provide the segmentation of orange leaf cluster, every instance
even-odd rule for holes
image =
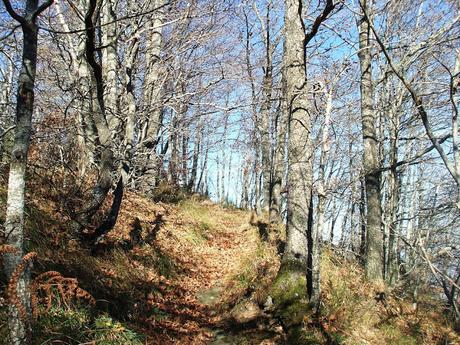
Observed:
[[[73,300],[82,300],[92,305],[96,303],[94,297],[85,290],[78,286],[78,280],[75,278],[67,278],[62,276],[59,272],[53,271],[48,271],[41,274],[35,278],[31,286],[31,293],[33,316],[34,318],[38,318],[39,310],[38,306],[41,298],[45,303],[47,312],[52,306],[54,300],[60,308],[63,305],[69,308]]]
[[[27,254],[23,257],[21,261],[16,267],[9,281],[7,289],[7,293],[8,303],[16,308],[19,316],[22,321],[27,321],[28,317],[26,307],[23,302],[18,293],[18,285],[20,278],[22,274],[27,268],[28,264],[37,256],[38,253],[32,252]]]

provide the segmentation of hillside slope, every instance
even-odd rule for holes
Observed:
[[[59,213],[59,205],[46,196],[38,197],[36,193],[28,206],[28,228],[30,240],[30,250],[39,253],[34,268],[37,315],[34,328],[36,344],[263,344],[284,344],[284,330],[270,314],[270,285],[280,264],[273,230],[267,237],[265,224],[252,220],[249,212],[221,206],[197,197],[192,197],[173,204],[155,202],[133,193],[127,193],[117,224],[96,251],[74,240],[65,226],[65,216]],[[427,298],[415,313],[411,308],[410,300],[397,299],[398,291],[385,291],[385,299],[375,299],[382,290],[365,282],[360,267],[355,261],[346,259],[326,247],[322,259],[323,313],[317,320],[305,319],[305,326],[311,330],[311,338],[305,340],[305,344],[337,343],[344,344],[448,344],[460,343],[460,338],[449,326],[435,302]],[[2,315],[1,340],[6,332],[6,311],[4,305]],[[74,290],[75,282],[64,277],[77,278],[81,291]],[[48,271],[58,271],[62,278],[53,273],[39,276]]]

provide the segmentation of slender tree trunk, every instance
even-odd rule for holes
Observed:
[[[232,168],[233,154],[233,149],[231,149],[230,152],[228,161],[227,184],[228,187],[226,193],[225,201],[228,205],[230,198],[229,200],[230,194],[229,195],[231,189],[233,189],[235,191],[239,190],[238,189],[238,180],[237,178],[236,184],[232,185],[231,174],[232,176],[232,172],[233,166]],[[236,205],[236,201],[235,199],[235,203]],[[236,139],[239,140],[239,138]]]
[[[252,170],[254,175],[254,187],[250,204],[254,211],[259,214],[261,210],[260,203],[260,174],[259,170],[260,158],[260,130],[261,126],[256,105],[257,104],[256,89],[253,73],[253,68],[251,60],[251,41],[252,33],[250,30],[250,25],[247,13],[244,13],[245,17],[246,30],[245,47],[246,70],[247,72],[251,90],[251,102],[252,118],[254,126],[251,134],[252,138],[251,139],[254,150],[254,157]]]
[[[365,263],[366,243],[366,200],[365,185],[364,178],[360,178],[360,200],[359,204],[360,220],[360,243],[359,252],[361,260],[363,264]]]
[[[196,130],[196,132],[194,142],[194,146],[191,169],[190,178],[187,185],[187,191],[192,192],[196,183],[196,178],[197,174],[199,157],[201,152],[201,142],[203,134],[203,128],[200,124]]]
[[[242,200],[241,204],[241,208],[246,209],[248,209],[249,205],[249,169],[247,160],[246,159],[242,172],[242,180],[243,178],[242,187],[242,197],[241,195]]]
[[[270,223],[276,223],[281,222],[281,190],[283,175],[285,147],[285,140],[287,124],[286,121],[286,113],[284,110],[286,106],[285,98],[282,96],[280,108],[278,112],[274,133],[276,133],[277,137],[272,161],[273,167],[272,169],[273,173],[271,184],[270,197],[271,203],[269,213],[269,219]],[[284,81],[282,81],[282,87],[284,90]]]
[[[336,202],[337,202],[335,198],[333,198],[332,203],[331,222],[329,230],[329,242],[332,246],[334,239],[334,235],[335,225],[337,218],[338,211],[336,206]]]
[[[137,33],[132,39],[130,43],[128,56],[127,56],[125,68],[125,83],[124,88],[125,90],[124,95],[126,119],[124,142],[124,148],[122,176],[124,184],[128,184],[128,175],[123,172],[131,172],[132,160],[134,153],[136,118],[137,112],[135,90],[135,62],[138,56],[140,41]],[[137,30],[135,20],[132,24],[133,29]],[[112,123],[114,129],[116,129],[117,123]]]
[[[98,140],[97,135],[97,130],[92,116],[93,110],[93,104],[96,98],[94,94],[95,93],[94,86],[95,83],[90,71],[90,67],[86,58],[86,34],[82,33],[78,39],[78,45],[76,51],[76,58],[78,81],[78,90],[80,94],[78,101],[78,126],[77,130],[79,151],[78,170],[80,178],[84,180],[87,168],[91,166],[96,160],[96,149]],[[79,0],[79,9],[82,13],[86,13],[88,6],[88,0]],[[81,28],[85,31],[85,25]],[[67,23],[65,27],[69,28]]]
[[[261,176],[259,166],[259,144],[255,145],[256,149],[254,149],[254,153],[253,170],[254,183],[253,198],[252,207],[256,214],[259,215],[261,211],[261,189],[260,178]],[[259,143],[258,139],[255,139],[256,143]]]
[[[119,114],[117,102],[117,95],[118,91],[117,82],[117,29],[116,6],[116,2],[113,0],[103,0],[104,2],[102,6],[103,11],[102,24],[103,34],[102,45],[106,48],[103,50],[102,61],[103,74],[105,81],[105,100],[107,122],[109,128],[114,138],[119,125]]]
[[[178,118],[179,114],[174,113],[173,118],[171,121],[170,130],[170,139],[171,150],[169,166],[169,179],[170,183],[174,186],[178,186],[179,154],[179,147],[178,149],[179,141],[178,137],[179,135],[179,122]]]
[[[359,57],[361,69],[361,99],[362,129],[364,144],[363,162],[364,166],[366,198],[367,202],[367,210],[366,229],[367,233],[366,240],[365,265],[367,278],[372,281],[383,281],[383,243],[381,225],[382,212],[381,208],[380,185],[381,173],[379,169],[379,143],[375,129],[378,119],[376,116],[373,105],[372,66],[372,54],[370,42],[370,25],[368,21],[368,17],[363,15],[359,23]],[[370,5],[367,0],[363,0],[362,5],[365,11],[369,14]]]
[[[76,45],[67,34],[64,36],[68,45],[68,50],[72,60],[73,76],[79,97],[77,101],[77,145],[79,154],[77,160],[77,169],[80,181],[83,181],[86,174],[86,170],[94,161],[95,147],[96,137],[94,125],[91,119],[91,111],[92,93],[91,80],[88,65],[85,56],[85,40],[84,34],[79,36]],[[60,2],[57,2],[55,6],[59,22],[64,31],[71,31],[65,16]],[[80,0],[78,3],[78,9],[83,12],[86,11],[87,4],[87,0]],[[81,29],[85,30],[83,25]]]
[[[326,110],[325,108],[324,123],[322,129],[321,152],[319,166],[318,189],[317,219],[316,226],[316,231],[318,234],[322,234],[324,227],[324,218],[326,198],[327,196],[325,176],[326,164],[328,159],[329,149],[329,130],[331,123],[332,101],[332,89],[327,92]],[[330,240],[332,244],[332,237]]]
[[[225,186],[226,164],[227,159],[222,159],[222,167],[220,177],[220,189],[221,187],[220,196],[220,202],[223,203],[225,202]],[[225,113],[223,134],[222,135],[222,157],[226,156],[224,152],[224,151],[229,149],[226,147],[227,139],[227,134],[228,128],[229,114]]]
[[[459,115],[460,109],[460,82],[458,77],[460,74],[460,48],[456,48],[456,61],[453,75],[457,76],[456,81],[452,77],[451,84],[451,98],[453,110],[452,113],[452,133],[453,143],[454,163],[456,176],[457,190],[457,208],[460,209],[460,136],[460,127],[459,123],[460,119]]]
[[[182,147],[181,151],[182,155],[181,164],[182,165],[181,172],[182,182],[181,186],[185,189],[187,187],[188,183],[188,146],[189,140],[188,129],[184,129],[183,133],[182,134]]]
[[[356,250],[356,240],[355,221],[356,203],[355,199],[356,191],[356,186],[354,174],[352,169],[350,169],[350,174],[349,178],[350,178],[349,182],[351,187],[350,204],[350,249],[354,254]],[[349,158],[349,166],[352,167],[353,165],[353,148],[352,139],[350,138],[349,148],[348,152]]]
[[[13,133],[10,126],[12,123],[14,117],[12,111],[10,111],[10,101],[12,93],[12,88],[14,75],[13,74],[14,70],[13,61],[8,61],[8,70],[4,74],[4,78],[3,82],[0,86],[0,153],[0,163],[3,163],[6,155],[5,153],[10,151],[10,148],[8,144],[13,135],[6,133],[9,129]]]
[[[200,190],[203,195],[204,188],[201,188],[206,184],[207,186],[207,175],[205,178],[203,182],[203,177],[205,173],[206,171],[207,173],[207,168],[209,152],[209,136],[205,136],[207,137],[206,146],[206,148],[203,161],[201,168],[200,176],[198,181],[196,190],[200,193]]]
[[[161,100],[162,86],[162,69],[161,52],[163,40],[163,26],[165,15],[165,0],[155,0],[153,5],[157,10],[153,15],[148,33],[149,37],[147,41],[146,52],[146,75],[144,81],[144,100],[145,124],[146,128],[145,135],[140,138],[147,148],[154,148],[158,132],[161,126],[161,116],[163,105]]]
[[[273,70],[272,61],[272,50],[270,32],[270,4],[268,2],[264,36],[265,44],[265,59],[264,74],[262,88],[263,98],[261,112],[261,143],[263,182],[263,211],[268,213],[273,202],[271,198],[273,194],[272,190],[273,186],[272,166],[270,129],[270,116],[273,81],[272,70]]]
[[[146,45],[146,59],[145,74],[143,86],[143,100],[141,128],[139,137],[139,141],[142,146],[145,153],[145,159],[143,162],[143,174],[142,185],[145,190],[150,191],[157,185],[160,177],[161,167],[161,157],[158,156],[156,151],[159,139],[159,134],[163,124],[163,101],[162,96],[164,80],[163,61],[162,63],[161,55],[163,40],[163,27],[165,15],[165,0],[153,0],[153,7],[157,9],[153,14],[153,18],[149,22],[148,37]]]
[[[22,62],[18,82],[16,109],[16,124],[14,142],[12,149],[8,184],[7,207],[5,221],[5,243],[16,248],[16,252],[5,255],[3,260],[6,276],[10,279],[24,256],[24,220],[26,167],[32,129],[32,119],[34,103],[34,93],[37,61],[38,35],[38,27],[35,22],[39,13],[38,0],[27,0],[25,6],[25,13],[24,18],[15,12],[8,1],[4,1],[5,7],[10,15],[20,23],[23,35],[23,41]],[[15,305],[10,305],[8,322],[10,334],[9,344],[30,344],[30,315],[22,315]],[[28,289],[30,270],[26,269],[21,275],[17,283],[17,299],[26,309],[27,313],[30,313],[30,293]],[[52,1],[42,4],[41,11],[52,5]]]
[[[391,167],[388,177],[388,193],[387,222],[389,230],[388,233],[388,246],[386,258],[386,280],[389,285],[393,285],[398,279],[399,270],[398,269],[398,250],[399,224],[397,220],[400,191],[399,175],[396,164],[398,159],[399,133],[399,116],[398,107],[391,107],[392,113],[390,117],[390,144],[389,163]],[[401,105],[401,99],[399,98],[400,102],[396,102],[396,104]]]

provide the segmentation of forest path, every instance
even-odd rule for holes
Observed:
[[[260,237],[258,228],[250,225],[248,213],[239,210],[225,209],[219,206],[211,206],[201,209],[189,204],[184,207],[185,214],[189,213],[196,221],[192,227],[189,222],[183,228],[181,221],[172,217],[166,218],[166,228],[159,233],[159,243],[164,253],[169,253],[180,266],[179,274],[168,282],[169,288],[162,298],[169,303],[157,305],[169,315],[163,320],[159,320],[158,327],[166,327],[175,334],[170,339],[170,344],[211,344],[215,345],[236,344],[261,344],[261,340],[267,337],[264,331],[246,327],[241,331],[236,331],[228,326],[231,319],[230,310],[233,305],[243,298],[247,290],[247,281],[258,268],[263,245]],[[167,223],[176,225],[173,230]],[[274,344],[269,341],[262,344]]]

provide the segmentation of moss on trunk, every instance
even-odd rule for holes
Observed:
[[[307,286],[306,277],[307,265],[299,260],[293,259],[287,259],[282,262],[280,269],[271,289],[270,294],[273,299],[275,312],[275,316],[281,320],[288,333],[288,338],[289,344],[308,344],[303,339],[307,340],[302,326],[304,318],[311,310],[310,304],[307,297]]]

